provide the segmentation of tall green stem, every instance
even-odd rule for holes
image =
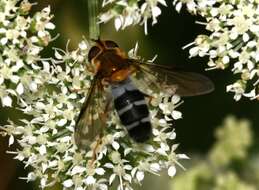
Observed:
[[[98,22],[99,6],[99,0],[87,0],[88,6],[89,23],[89,38],[92,39],[98,39],[100,35],[100,25],[96,22]]]

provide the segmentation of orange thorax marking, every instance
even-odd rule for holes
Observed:
[[[101,76],[101,78],[104,78],[111,82],[119,82],[125,80],[132,72],[132,70],[129,63],[128,62],[127,58],[122,50],[118,49],[114,50],[105,50],[94,59],[94,63],[97,67],[97,69]]]
[[[124,80],[131,74],[131,70],[128,68],[126,69],[122,69],[115,72],[111,75],[110,80],[112,82],[119,82]]]

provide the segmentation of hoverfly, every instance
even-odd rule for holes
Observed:
[[[206,76],[191,72],[175,71],[169,67],[141,61],[140,60],[128,58],[126,54],[115,42],[108,40],[103,41],[99,39],[93,41],[96,43],[90,50],[88,54],[89,63],[94,66],[95,70],[93,79],[77,120],[75,130],[75,142],[79,148],[84,148],[92,142],[102,135],[103,128],[106,124],[105,119],[108,113],[108,108],[112,99],[116,110],[122,125],[126,127],[129,135],[134,141],[141,143],[149,139],[152,133],[148,107],[146,102],[145,97],[150,95],[150,91],[155,92],[172,90],[181,96],[194,96],[209,93],[215,88],[213,84]],[[109,98],[108,93],[110,93],[112,98]],[[108,85],[109,91],[105,90]]]

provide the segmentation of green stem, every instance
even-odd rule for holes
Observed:
[[[89,38],[92,39],[98,39],[100,36],[100,25],[96,22],[98,22],[99,6],[99,0],[87,0],[88,4],[88,8],[89,22]]]

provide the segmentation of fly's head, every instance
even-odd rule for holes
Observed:
[[[101,60],[99,59],[106,58],[106,59],[110,56],[117,56],[125,59],[127,56],[125,52],[120,48],[119,48],[118,44],[113,41],[109,40],[107,40],[103,41],[99,39],[97,40],[93,40],[96,44],[91,48],[88,54],[88,59],[89,63],[91,63],[96,64],[94,63]]]
[[[93,41],[96,43],[90,50],[88,54],[88,59],[92,66],[94,66],[96,71],[95,73],[99,72],[101,77],[102,78],[106,78],[107,81],[111,81],[115,80],[118,81],[122,80],[127,77],[128,74],[127,70],[128,70],[127,62],[126,64],[127,56],[126,54],[114,41],[108,40],[103,41],[99,39]]]

